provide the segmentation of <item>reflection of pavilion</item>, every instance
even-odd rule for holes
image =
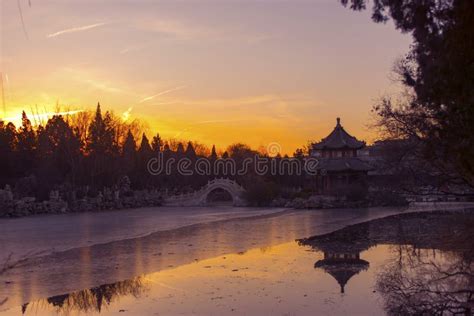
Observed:
[[[352,277],[362,271],[367,270],[369,266],[369,262],[360,258],[360,253],[368,249],[372,246],[369,236],[370,234],[368,229],[359,229],[358,232],[342,230],[327,234],[312,237],[307,239],[299,240],[299,244],[310,246],[317,251],[322,251],[325,257],[314,264],[314,268],[319,268],[334,277],[340,286],[341,293],[345,293],[345,286]]]
[[[335,278],[339,284],[341,293],[345,293],[345,286],[350,279],[352,277],[362,271],[367,270],[370,263],[360,258],[359,252],[353,251],[346,251],[344,252],[324,252],[324,259],[316,262],[314,266],[316,268],[320,268]]]

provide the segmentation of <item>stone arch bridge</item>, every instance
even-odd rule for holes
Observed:
[[[213,191],[217,189],[222,189],[226,191],[231,195],[233,202],[233,206],[245,206],[246,202],[243,196],[245,189],[236,182],[232,180],[223,178],[219,178],[208,182],[205,186],[198,190],[190,193],[170,196],[164,198],[164,205],[171,206],[205,206],[207,203],[207,198],[209,194]]]

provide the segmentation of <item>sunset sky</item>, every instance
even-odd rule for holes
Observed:
[[[29,0],[1,0],[1,65],[6,113],[0,108],[0,117],[13,118],[23,109],[28,111],[36,105],[44,112],[54,111],[58,102],[64,110],[93,109],[99,100],[104,109],[110,109],[124,117],[146,119],[151,133],[158,132],[165,138],[193,139],[223,148],[238,141],[257,147],[273,142],[281,144],[283,153],[291,153],[309,140],[318,140],[332,129],[338,115],[347,130],[359,138],[372,141],[375,134],[366,128],[371,116],[370,109],[381,96],[395,93],[398,89],[390,73],[394,60],[409,50],[410,37],[395,30],[391,22],[385,25],[372,23],[369,12],[354,12],[342,6],[338,0],[288,1],[210,1],[68,0]]]

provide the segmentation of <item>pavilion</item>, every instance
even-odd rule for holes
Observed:
[[[368,171],[372,169],[366,162],[358,158],[358,151],[366,146],[366,143],[351,135],[342,127],[340,118],[337,118],[337,123],[333,131],[319,142],[312,144],[310,155],[319,160],[320,177],[318,177],[318,182],[319,193],[324,194],[334,194],[345,190],[354,185],[359,186],[365,182]]]

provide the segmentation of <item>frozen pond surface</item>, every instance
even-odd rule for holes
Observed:
[[[242,315],[297,315],[328,314],[379,315],[383,313],[380,297],[374,287],[379,271],[400,256],[400,248],[395,245],[379,244],[360,251],[361,267],[354,273],[345,271],[341,277],[323,265],[316,267],[315,263],[325,259],[326,252],[310,246],[298,244],[295,239],[328,233],[348,225],[407,211],[391,208],[299,211],[232,209],[173,209],[173,213],[166,208],[159,212],[149,210],[49,217],[55,224],[52,232],[34,236],[34,232],[29,232],[33,244],[48,249],[48,243],[57,250],[53,253],[36,257],[20,262],[13,268],[0,275],[0,315],[46,315],[106,314],[135,315],[225,315],[229,314]],[[28,232],[28,222],[34,227],[33,231],[49,226],[48,217],[19,219],[17,225]],[[8,243],[18,232],[12,227],[6,235],[7,248],[17,244],[25,252],[33,247],[26,239]],[[438,250],[434,258],[451,258]],[[69,222],[74,218],[82,220],[79,224]],[[433,252],[427,251],[425,256],[433,256]],[[68,229],[56,228],[64,224]],[[345,292],[341,293],[341,279]]]
[[[4,262],[7,256],[13,255],[13,259],[21,259],[28,257],[47,254],[54,251],[62,251],[67,249],[109,242],[117,240],[141,237],[154,232],[174,229],[189,225],[226,219],[262,215],[279,212],[284,209],[244,208],[224,207],[215,208],[191,207],[187,208],[169,207],[158,207],[99,212],[76,213],[55,215],[45,215],[8,219],[0,219],[0,262]]]

